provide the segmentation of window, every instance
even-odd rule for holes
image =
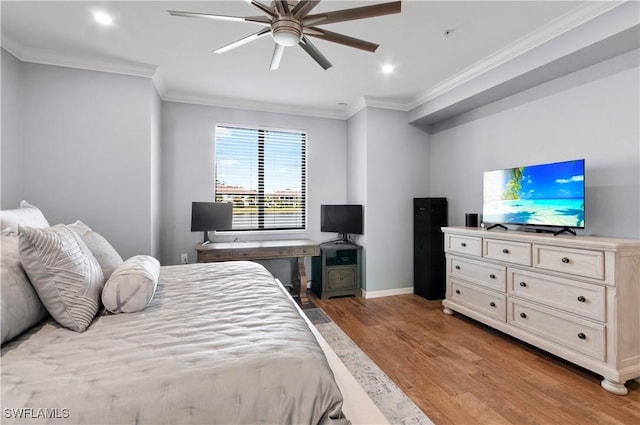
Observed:
[[[216,126],[216,165],[215,198],[216,202],[232,202],[234,206],[233,211],[233,229],[250,231],[306,229],[306,133],[301,132],[222,126]]]

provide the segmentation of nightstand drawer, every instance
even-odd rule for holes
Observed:
[[[528,243],[512,242],[499,240],[485,239],[484,242],[484,257],[507,262],[524,265],[531,266],[532,246]]]
[[[449,270],[449,274],[453,277],[470,281],[479,285],[502,292],[506,292],[506,267],[501,265],[496,265],[454,256],[447,257],[450,263]]]
[[[572,249],[564,247],[558,247],[542,245],[534,245],[534,266],[539,268],[599,279],[604,279],[604,252],[600,251],[592,250]]]
[[[333,267],[327,271],[327,290],[347,289],[356,288],[357,279],[355,267],[348,266],[346,267]]]
[[[448,251],[481,257],[482,255],[482,238],[476,237],[471,237],[456,235],[448,235],[445,249]]]
[[[233,252],[230,250],[224,251],[226,250],[212,250],[208,251],[197,251],[197,262],[209,262],[222,261],[229,260],[233,258]]]
[[[459,281],[451,280],[451,294],[446,295],[448,299],[471,308],[476,311],[498,320],[506,321],[506,296],[502,294],[481,288],[474,285],[464,283]]]
[[[592,322],[565,314],[561,312],[511,298],[509,303],[508,322],[513,325],[560,345],[570,348],[580,353],[585,354],[602,361],[606,361],[605,348],[606,337],[605,326],[601,324]]]
[[[606,320],[605,313],[606,303],[605,288],[597,285],[592,285],[571,280],[538,274],[530,272],[510,269],[508,289],[509,294],[554,307],[592,319],[604,322]]]

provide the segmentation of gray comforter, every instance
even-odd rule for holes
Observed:
[[[156,293],[150,305],[140,313],[99,316],[84,333],[73,332],[48,321],[1,347],[2,423],[117,424],[233,424],[263,423],[284,424],[349,423],[341,417],[342,398],[326,359],[314,336],[283,289],[262,266],[248,262],[230,262],[163,267]]]

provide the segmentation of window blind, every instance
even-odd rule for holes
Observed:
[[[215,176],[215,202],[232,202],[234,206],[233,211],[233,230],[244,230],[248,231],[306,229],[306,133],[300,132],[224,126],[217,126],[215,141]]]

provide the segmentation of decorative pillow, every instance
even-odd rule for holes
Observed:
[[[1,343],[3,344],[40,322],[47,316],[47,312],[30,283],[20,261],[18,237],[16,233],[8,234],[3,230],[0,242],[0,293],[1,301],[0,305]]]
[[[18,232],[18,227],[46,228],[50,225],[40,210],[35,206],[23,200],[20,204],[20,208],[0,211],[0,229],[11,228],[14,232]]]
[[[74,231],[63,225],[57,225],[44,229],[20,228],[19,241],[20,257],[24,268],[41,301],[54,319],[61,325],[75,331],[82,332],[88,327],[100,308],[100,297],[104,282],[102,270],[94,256]]]
[[[110,278],[105,284],[102,294],[102,302],[107,310],[113,313],[129,313],[141,311],[147,306],[153,297],[156,289],[159,276],[160,266],[158,260],[153,257],[144,255],[138,255],[128,259],[114,271]]]
[[[123,260],[119,254],[107,240],[101,235],[90,228],[79,220],[74,223],[67,226],[77,233],[92,253],[100,265],[104,276],[105,281],[109,279],[114,269],[123,263]]]

